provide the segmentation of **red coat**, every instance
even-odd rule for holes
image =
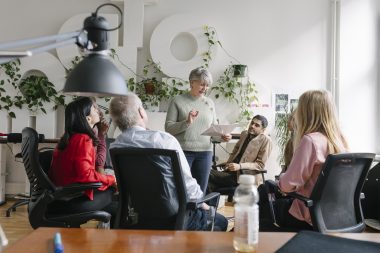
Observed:
[[[53,154],[52,164],[48,174],[50,178],[56,186],[65,186],[74,183],[84,183],[99,182],[103,183],[103,187],[97,188],[100,190],[105,190],[110,186],[115,183],[115,177],[111,175],[105,175],[98,173],[95,169],[95,149],[91,138],[85,134],[75,134],[70,137],[67,147],[63,151],[56,148]],[[93,190],[88,190],[85,194],[93,201]]]

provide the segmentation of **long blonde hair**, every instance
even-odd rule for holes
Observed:
[[[303,93],[300,97],[297,109],[295,115],[295,132],[294,147],[298,147],[302,137],[307,134],[314,132],[319,132],[326,136],[328,140],[328,149],[329,153],[337,153],[349,150],[348,149],[348,145],[345,138],[341,132],[337,118],[335,105],[334,104],[330,93],[323,90],[310,90]]]

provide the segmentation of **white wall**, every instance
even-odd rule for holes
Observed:
[[[123,32],[124,40],[124,46],[130,46],[123,56],[128,59],[134,68],[141,70],[146,58],[150,56],[150,43],[151,35],[161,21],[175,14],[184,14],[193,17],[180,22],[193,22],[214,26],[217,30],[220,40],[229,53],[243,63],[248,65],[250,79],[256,83],[259,89],[259,98],[261,103],[273,105],[272,96],[276,93],[288,93],[291,98],[297,98],[304,90],[324,88],[328,87],[329,77],[330,27],[330,0],[206,0],[159,0],[155,1],[125,0],[126,4],[121,1],[112,1],[126,10],[128,15],[124,20],[128,21]],[[39,0],[31,1],[9,0],[1,0],[0,5],[0,41],[45,35],[57,33],[64,22],[72,16],[93,11],[100,4],[107,1],[101,0],[83,0],[79,1],[69,0]],[[216,101],[218,116],[222,123],[233,122],[237,119],[236,108],[224,102]],[[218,49],[211,66],[211,70],[215,78],[222,72],[225,66],[229,64],[231,60],[222,50]],[[256,108],[255,112],[265,115],[269,120],[270,124],[268,130],[273,139],[274,109],[270,108]],[[279,169],[276,160],[277,151],[275,150],[267,167],[271,175],[278,173]],[[150,113],[154,125],[150,128],[162,129],[164,123],[156,119],[163,118],[161,114]],[[228,154],[218,148],[218,155],[220,160],[224,160]],[[116,13],[111,8],[103,12]],[[190,72],[190,68],[183,72]],[[123,73],[127,71],[122,68]]]
[[[340,97],[339,105],[340,117],[343,128],[353,151],[370,152],[380,152],[379,135],[379,104],[378,100],[379,96],[379,88],[380,81],[379,76],[380,20],[380,2],[377,0],[363,0],[359,1],[351,0],[343,0],[341,4],[340,59]]]
[[[225,1],[216,0],[202,1],[189,1],[165,0],[145,8],[144,29],[144,46],[139,53],[139,60],[143,61],[150,55],[149,46],[151,36],[158,23],[174,14],[183,13],[183,19],[191,19],[190,15],[196,17],[193,22],[197,22],[215,27],[218,33],[220,40],[227,51],[241,62],[248,65],[250,79],[258,85],[260,103],[273,105],[272,96],[276,93],[288,93],[291,98],[297,98],[304,90],[311,89],[327,88],[328,53],[330,5],[328,0],[307,1],[299,0],[271,0],[267,1],[253,0]],[[236,106],[225,101],[216,100],[218,118],[223,123],[232,123],[237,119]],[[215,79],[232,60],[219,48],[210,67]],[[254,112],[265,115],[270,123],[268,131],[273,137],[274,112],[273,108],[257,108]],[[276,147],[267,166],[271,177],[280,171],[276,159],[278,152]],[[219,161],[224,161],[229,155],[218,145],[217,154]],[[138,67],[142,68],[142,61]],[[187,73],[192,69],[188,68]]]

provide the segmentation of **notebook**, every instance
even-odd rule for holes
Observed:
[[[275,252],[281,253],[285,253],[289,252],[296,253],[300,252],[305,253],[347,253],[355,252],[366,253],[380,253],[380,243],[365,241],[356,240],[327,235],[312,231],[302,231],[298,233],[284,245],[278,250]]]

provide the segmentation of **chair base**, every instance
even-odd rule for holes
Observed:
[[[6,217],[10,217],[11,216],[11,212],[15,212],[17,207],[24,205],[27,205],[29,203],[29,199],[23,199],[21,200],[20,200],[15,203],[10,207],[6,210]]]

